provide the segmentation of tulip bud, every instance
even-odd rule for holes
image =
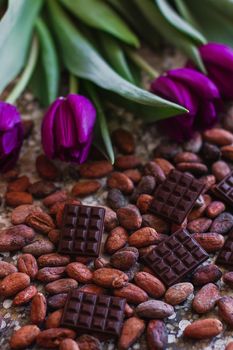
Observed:
[[[228,99],[233,99],[232,79],[233,81],[233,49],[224,44],[216,43],[209,43],[204,45],[199,48],[201,56],[208,73],[208,75],[212,81],[216,84],[219,90],[222,97]]]
[[[167,71],[165,75],[161,76],[153,81],[151,85],[151,91],[164,98],[168,99],[181,105],[188,109],[189,113],[176,116],[159,122],[159,124],[164,132],[169,136],[176,141],[181,142],[185,140],[189,140],[193,135],[195,131],[206,129],[214,125],[217,121],[216,103],[219,98],[219,91],[215,84],[207,77],[201,73],[189,68],[181,68]]]
[[[21,118],[19,113],[16,107],[6,102],[0,101],[0,172],[4,172],[14,167],[17,161],[23,141],[23,128]]]
[[[93,133],[96,116],[96,111],[90,100],[83,96],[75,94],[70,94],[66,97],[61,97],[55,100],[49,108],[44,117],[42,125],[42,142],[45,153],[49,158],[58,158],[63,161],[76,163],[80,164],[84,162],[87,158],[93,137]]]

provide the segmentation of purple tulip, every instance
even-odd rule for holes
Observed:
[[[63,161],[79,163],[80,164],[84,162],[87,158],[92,141],[93,136],[93,132],[96,116],[96,111],[90,100],[83,96],[74,94],[69,94],[66,98],[61,97],[55,100],[49,108],[44,117],[42,125],[42,142],[45,153],[49,158],[58,158]]]
[[[181,105],[188,109],[189,113],[176,116],[159,122],[159,124],[165,133],[171,138],[179,142],[190,139],[196,130],[203,130],[212,126],[217,121],[216,108],[216,103],[219,98],[219,93],[217,87],[209,78],[193,69],[187,68],[180,68],[178,69],[170,70],[152,82],[151,86],[151,90],[158,95]]]
[[[6,102],[0,101],[0,171],[4,172],[14,167],[18,159],[23,140],[23,128],[21,118],[19,113],[16,107]]]
[[[233,90],[232,86],[233,78],[233,50],[229,47],[225,45],[217,43],[209,43],[204,45],[199,48],[201,55],[209,76],[212,81],[216,84],[222,97],[228,99],[233,99]]]

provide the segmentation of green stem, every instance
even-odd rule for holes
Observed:
[[[147,72],[150,77],[154,79],[158,77],[160,75],[158,71],[157,71],[152,67],[135,51],[128,49],[126,51],[129,57],[133,60],[136,65],[144,71]]]
[[[29,55],[28,60],[26,63],[25,68],[18,80],[15,86],[11,92],[8,96],[6,100],[6,102],[13,104],[24,90],[25,89],[34,69],[37,59],[39,51],[39,45],[38,40],[36,35],[34,35]]]
[[[78,80],[76,76],[75,76],[71,73],[70,72],[69,79],[69,93],[73,94],[77,94],[78,92]]]

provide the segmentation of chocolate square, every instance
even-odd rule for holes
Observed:
[[[204,261],[208,258],[208,254],[205,251],[191,236],[186,229],[180,229],[165,240],[159,244],[151,251],[142,257],[143,261],[150,267],[161,281],[168,287],[180,281],[189,273],[193,270]]]
[[[74,289],[69,292],[61,320],[61,326],[75,329],[80,333],[99,333],[114,337],[119,336],[123,322],[126,300],[122,298],[104,295],[98,295],[84,292]]]
[[[189,213],[193,207],[197,199],[202,192],[205,185],[190,175],[180,172],[176,170],[172,170],[169,174],[165,181],[157,187],[154,194],[154,198],[150,207],[150,211],[157,215],[176,223],[181,224]]]
[[[229,234],[226,240],[217,257],[216,262],[217,264],[233,267],[233,229]]]
[[[98,257],[99,255],[104,224],[105,209],[100,207],[96,207],[80,205],[66,205],[64,210],[63,221],[63,226],[61,232],[58,249],[59,253],[72,255]]]
[[[233,171],[228,175],[221,181],[215,186],[214,190],[214,194],[218,197],[224,201],[228,204],[232,206],[233,206]]]

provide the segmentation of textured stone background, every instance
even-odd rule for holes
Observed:
[[[172,315],[167,321],[167,328],[169,333],[167,349],[190,349],[223,350],[226,344],[231,340],[233,340],[232,331],[225,330],[223,334],[210,341],[198,341],[194,342],[182,339],[182,331],[189,322],[199,318],[199,316],[190,312],[192,295],[185,304],[175,307],[176,314]],[[25,93],[23,97],[19,102],[22,113],[23,119],[33,119],[35,123],[33,134],[24,144],[19,163],[21,175],[28,175],[32,182],[38,180],[34,165],[36,156],[41,153],[40,138],[40,123],[43,112],[33,98],[30,93]],[[130,114],[120,109],[109,111],[109,123],[112,130],[120,125],[133,131],[137,144],[137,148],[136,153],[142,158],[144,162],[151,157],[153,149],[160,141],[155,127],[144,127],[140,121]],[[9,350],[8,339],[14,329],[18,329],[22,325],[26,323],[29,312],[29,307],[11,307],[11,300],[7,299],[1,303],[0,312],[0,350]],[[180,54],[170,49],[166,49],[162,54],[153,54],[145,48],[142,53],[147,57],[148,61],[161,72],[172,67],[182,66],[186,59]],[[107,192],[103,188],[94,196],[86,197],[83,203],[87,204],[104,204]],[[0,208],[0,229],[8,226],[10,210],[4,208],[4,203]],[[17,262],[17,254],[4,253],[0,255],[1,260]],[[58,183],[59,187],[71,188],[73,183],[67,176],[62,182]],[[142,339],[140,343],[134,345],[133,349],[147,349],[145,339]],[[113,343],[103,344],[103,349],[115,349],[117,348]],[[4,195],[5,189],[5,183],[0,180],[0,193]],[[221,294],[233,294],[228,289]],[[147,77],[143,78],[146,87],[148,82]],[[216,317],[216,313],[203,316],[206,317],[211,316]],[[33,350],[43,350],[34,345]],[[38,285],[38,290],[43,290],[42,286]],[[64,174],[67,170],[67,166],[64,166]],[[106,180],[102,179],[103,185]]]

